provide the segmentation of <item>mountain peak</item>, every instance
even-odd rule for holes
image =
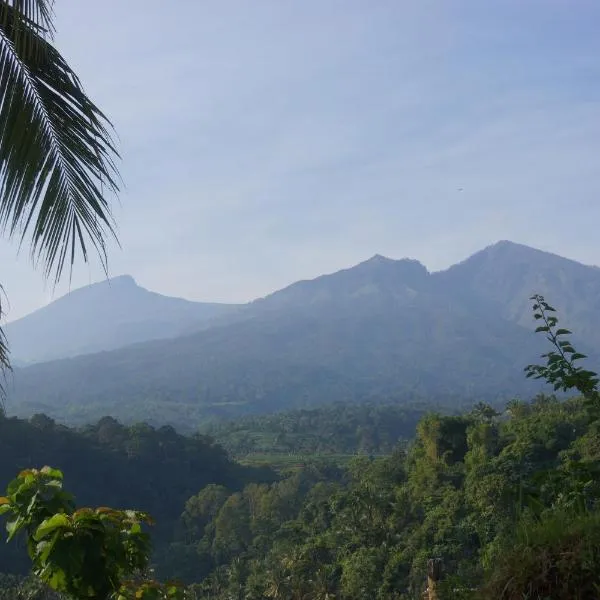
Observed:
[[[342,273],[354,272],[359,273],[370,273],[376,276],[391,277],[397,278],[398,277],[420,278],[429,274],[427,269],[420,261],[411,258],[393,259],[377,254],[349,269],[342,271]]]
[[[395,262],[397,262],[392,259],[384,256],[380,254],[375,254],[370,258],[363,262],[370,263],[382,263],[389,262],[387,263]]]
[[[134,287],[139,287],[134,277],[128,274],[124,274],[122,275],[118,275],[102,281],[98,282],[98,284],[103,285],[103,284],[111,286],[118,286],[125,287],[123,286]]]
[[[180,415],[202,414],[202,418],[275,410],[325,401],[372,401],[377,398],[446,400],[450,408],[454,400],[492,400],[530,393],[536,385],[522,377],[522,369],[540,354],[540,340],[534,335],[530,296],[540,292],[560,310],[561,319],[576,331],[582,351],[597,361],[600,344],[600,271],[503,239],[447,270],[430,274],[416,259],[395,260],[378,255],[350,268],[292,285],[218,320],[207,318],[199,328],[197,306],[137,288],[114,289],[106,282],[88,297],[74,295],[56,302],[23,322],[7,326],[7,335],[17,357],[29,361],[111,350],[100,354],[18,370],[10,401],[20,412],[50,409],[54,415],[89,421],[95,413],[138,419],[148,414],[148,389],[154,398],[171,398],[181,406]],[[171,417],[173,403],[153,402],[154,419]],[[133,284],[126,275],[112,281],[113,286]]]
[[[124,275],[119,275],[111,278],[107,281],[112,282],[117,282],[137,284],[133,276],[128,274],[122,274]]]
[[[515,251],[542,252],[544,251],[526,245],[508,240],[500,240],[483,249],[482,252],[497,251]]]
[[[512,261],[517,260],[522,262],[534,260],[539,261],[547,266],[551,265],[555,266],[568,264],[578,269],[585,268],[593,265],[585,265],[573,259],[563,257],[553,252],[506,240],[500,240],[476,253],[462,262],[468,262],[474,260],[493,260],[498,259],[506,261]]]
[[[346,270],[350,270],[362,265],[385,265],[402,266],[407,265],[418,266],[424,269],[426,269],[422,263],[416,259],[406,257],[399,259],[393,259],[380,254],[376,254],[368,259]]]
[[[131,275],[123,274],[75,289],[38,310],[18,320],[8,323],[5,330],[14,356],[25,362],[33,362],[113,349],[135,343],[178,336],[201,328],[211,319],[225,313],[228,309],[227,305],[193,302],[152,292],[137,284]]]
[[[120,291],[124,290],[127,291],[137,289],[141,289],[132,275],[124,274],[108,278],[106,278],[96,282],[70,290],[69,292],[57,300],[66,299],[70,297],[89,296],[90,294],[105,293],[113,294],[115,289]]]

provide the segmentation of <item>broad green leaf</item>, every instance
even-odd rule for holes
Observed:
[[[8,522],[6,526],[6,531],[7,529],[8,536],[7,540],[9,541],[13,539],[14,537],[20,530],[25,523],[24,519],[20,516],[15,519]]]
[[[68,516],[64,514],[57,514],[43,521],[37,529],[34,535],[34,539],[38,541],[40,540],[53,531],[58,528],[66,527],[70,527],[70,520]]]
[[[58,537],[56,533],[51,541],[43,541],[39,542],[36,548],[36,553],[42,563],[46,562]]]

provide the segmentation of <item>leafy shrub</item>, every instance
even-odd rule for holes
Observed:
[[[149,566],[150,538],[141,526],[153,523],[148,515],[139,511],[104,508],[76,508],[72,495],[63,490],[63,475],[61,471],[47,467],[22,471],[8,486],[6,497],[0,497],[0,514],[8,516],[6,527],[9,542],[19,534],[24,534],[29,556],[32,562],[32,574],[53,590],[75,599],[93,598],[97,600],[111,598],[118,600],[155,600],[183,598],[183,590],[177,585],[164,585],[144,578]]]
[[[520,525],[513,540],[507,539],[495,558],[493,567],[487,574],[486,581],[480,595],[481,600],[592,600],[600,597],[600,514],[590,514],[575,516],[568,513],[553,513],[540,520],[527,522]]]

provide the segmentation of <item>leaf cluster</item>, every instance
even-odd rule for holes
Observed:
[[[63,490],[63,474],[58,470],[47,467],[22,471],[9,485],[5,497],[0,498],[0,514],[8,514],[7,528],[9,541],[22,532],[26,535],[28,552],[32,562],[33,574],[54,590],[76,598],[105,598],[119,590],[123,580],[147,569],[151,549],[149,536],[143,529],[143,524],[153,524],[150,518],[146,513],[130,510],[116,510],[109,508],[83,508],[76,510],[72,496]]]
[[[140,582],[132,580],[124,583],[119,590],[114,596],[115,600],[182,600],[186,597],[185,590],[180,584],[171,582],[163,583],[153,580],[148,580]]]
[[[564,336],[573,335],[570,330],[563,328],[558,328],[558,317],[554,314],[556,310],[546,301],[542,295],[537,294],[531,297],[533,303],[534,319],[543,323],[536,328],[536,333],[544,333],[554,349],[541,355],[546,359],[546,365],[528,365],[525,369],[527,378],[543,379],[553,386],[555,391],[566,391],[576,389],[588,400],[596,402],[600,400],[598,389],[599,378],[595,372],[583,368],[575,363],[588,357],[575,350],[570,340]]]

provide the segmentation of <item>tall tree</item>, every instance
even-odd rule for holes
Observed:
[[[53,0],[0,0],[0,227],[7,236],[29,244],[33,260],[43,265],[45,275],[58,281],[66,265],[72,266],[78,256],[87,262],[90,247],[97,251],[106,270],[106,236],[115,236],[114,225],[106,193],[118,193],[118,174],[115,162],[118,157],[111,135],[112,126],[106,117],[85,93],[78,77],[54,46]],[[9,368],[7,341],[0,331],[0,369]]]

